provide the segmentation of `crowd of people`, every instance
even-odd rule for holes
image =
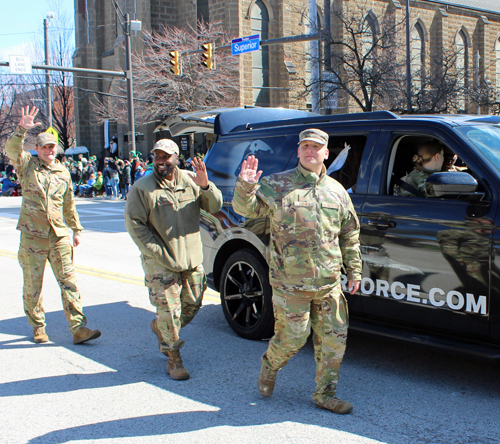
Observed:
[[[153,169],[153,156],[149,155],[145,160],[140,157],[140,153],[131,152],[129,159],[124,159],[105,157],[101,164],[95,155],[87,158],[81,153],[75,158],[68,156],[62,156],[59,160],[67,168],[70,173],[73,184],[73,190],[76,197],[89,197],[102,196],[112,199],[127,199],[127,195],[133,183],[140,178],[151,173]],[[0,168],[1,196],[18,196],[22,194],[21,186],[18,179],[14,165],[10,162],[4,167]]]
[[[69,157],[61,160],[66,166],[70,172],[73,184],[75,196],[84,197],[104,196],[113,199],[126,199],[131,186],[135,181],[152,171],[152,156],[148,156],[146,161],[142,160],[135,152],[131,152],[130,159],[122,159],[107,157],[103,159],[102,169],[95,156],[91,156],[88,160],[80,154],[76,160]]]

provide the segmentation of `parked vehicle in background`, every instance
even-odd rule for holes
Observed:
[[[352,192],[351,197],[361,223],[361,239],[363,259],[363,278],[360,293],[348,296],[352,328],[388,337],[395,337],[488,358],[500,359],[500,236],[499,232],[500,152],[500,116],[450,115],[400,116],[384,111],[371,113],[323,116],[286,109],[254,108],[222,113],[215,118],[214,131],[217,139],[205,158],[209,177],[223,193],[224,207],[215,215],[202,214],[201,221],[205,268],[210,286],[220,292],[222,308],[230,326],[240,336],[250,339],[269,338],[273,331],[273,317],[267,263],[269,236],[269,222],[266,218],[246,219],[232,211],[231,201],[241,162],[250,154],[256,155],[264,176],[297,166],[298,135],[303,129],[315,127],[328,133],[330,155],[325,164],[331,176]],[[434,198],[394,196],[394,184],[413,169],[412,159],[419,145],[426,141],[439,141],[447,152],[458,155],[457,171],[432,174],[426,184],[436,194]]]

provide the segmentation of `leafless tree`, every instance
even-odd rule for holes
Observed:
[[[359,2],[343,2],[332,9],[332,35],[322,32],[323,49],[330,46],[332,59],[328,61],[319,60],[323,74],[319,80],[323,93],[322,102],[328,101],[331,95],[341,94],[355,102],[362,111],[366,112],[374,110],[376,103],[384,99],[388,90],[394,89],[395,74],[403,72],[404,60],[400,57],[398,38],[402,33],[404,22],[395,20],[395,15],[389,10],[377,16],[371,9],[371,3]],[[302,97],[310,93],[315,84],[306,80],[299,80],[303,87]],[[330,69],[334,71],[326,75]]]
[[[406,72],[402,75],[395,75],[395,79],[391,84],[393,89],[387,96],[388,100],[383,101],[387,108],[392,111],[402,113],[432,114],[464,112],[467,105],[466,100],[469,83],[466,72],[457,68],[458,51],[449,49],[430,60],[430,67],[424,67],[420,70],[411,73],[411,110],[408,110],[407,99]]]
[[[216,70],[210,70],[201,64],[202,60],[201,54],[185,54],[190,51],[200,50],[203,43],[215,43],[216,48],[230,43],[231,38],[226,30],[219,24],[199,22],[197,29],[189,28],[165,27],[159,32],[143,31],[144,45],[143,54],[133,54],[134,97],[135,119],[138,124],[153,122],[183,112],[208,108],[236,106],[237,98],[236,80],[238,63],[228,50],[215,51]],[[120,84],[113,89],[114,95],[103,98],[96,95],[93,107],[101,124],[105,119],[111,119],[121,123],[127,123],[127,113],[125,85]],[[178,76],[171,72],[170,51],[180,51],[181,57],[182,74]]]
[[[52,98],[52,125],[59,135],[59,143],[64,150],[70,147],[74,144],[76,134],[73,93],[73,74],[59,71],[51,71],[50,76],[50,82]],[[52,6],[56,9],[55,19],[51,21],[49,29],[49,65],[65,67],[73,66],[71,57],[74,50],[74,36],[70,25],[71,21],[67,15],[62,12],[58,6],[59,2],[55,1]],[[47,99],[45,71],[39,71],[28,79],[34,87],[32,100],[40,110],[38,116],[43,125],[40,129],[44,130],[48,128]],[[33,42],[30,50],[32,59],[43,64],[45,57],[43,40],[38,39]]]
[[[18,83],[14,77],[4,77],[0,86],[0,146],[3,148],[7,139],[13,131],[14,131],[19,120],[19,115],[18,108],[22,107],[20,100],[20,94],[22,91],[23,86]]]

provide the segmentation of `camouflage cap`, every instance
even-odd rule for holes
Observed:
[[[163,151],[168,154],[179,154],[179,148],[177,144],[172,140],[168,139],[159,139],[161,140],[157,141],[153,148],[151,152],[156,152],[154,151],[159,150]]]
[[[37,146],[42,147],[46,145],[51,144],[57,145],[57,141],[54,135],[50,133],[44,132],[38,135],[35,142]]]
[[[299,145],[304,141],[312,141],[322,145],[327,145],[329,137],[328,134],[321,130],[312,128],[313,129],[308,129],[301,132],[299,136]]]

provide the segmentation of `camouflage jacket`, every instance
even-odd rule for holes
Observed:
[[[243,216],[253,218],[269,215],[271,227],[270,254],[269,260],[271,285],[291,290],[315,291],[335,286],[340,283],[342,263],[345,263],[348,280],[360,280],[362,268],[359,240],[360,225],[349,195],[339,183],[327,175],[324,167],[320,177],[299,165],[295,169],[264,177],[259,184],[248,183],[239,177],[236,185],[232,204],[235,211]]]
[[[136,181],[127,196],[127,202],[125,210],[125,222],[127,230],[143,255],[154,258],[159,264],[172,271],[179,272],[195,268],[202,263],[203,257],[200,230],[200,208],[211,213],[218,212],[222,206],[222,194],[211,181],[207,190],[202,190],[192,179],[189,172],[176,168],[176,183],[173,184],[160,176],[156,171]]]
[[[72,229],[75,234],[79,234],[83,229],[76,208],[70,174],[66,167],[56,160],[50,167],[37,157],[32,155],[23,149],[25,135],[27,130],[18,126],[15,131],[9,138],[6,144],[6,152],[16,168],[22,189],[22,206],[17,229],[39,237],[47,238],[51,227],[59,238],[69,234],[68,227]]]
[[[415,169],[405,176],[401,178],[401,180],[421,192],[422,196],[433,197],[433,195],[427,193],[425,187],[425,182],[430,175],[435,172],[424,169],[419,169],[415,168]],[[394,195],[403,196],[418,197],[406,190],[405,190],[398,185],[394,185]]]

